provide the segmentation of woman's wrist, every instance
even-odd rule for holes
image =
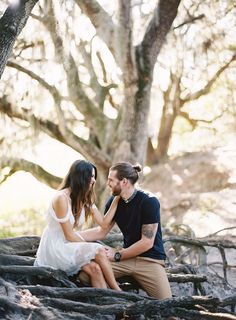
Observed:
[[[85,242],[85,240],[77,231],[77,236],[83,241]]]

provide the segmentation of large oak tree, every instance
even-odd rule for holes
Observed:
[[[55,71],[58,75],[58,81],[48,80],[50,71],[43,67],[43,61],[48,59],[42,54],[35,64],[24,59],[24,53],[29,49],[41,46],[43,54],[47,49],[47,40],[31,42],[26,40],[19,42],[18,51],[16,46],[14,55],[8,63],[9,67],[14,68],[28,76],[39,84],[38,90],[43,90],[48,93],[53,105],[53,113],[49,111],[46,117],[35,111],[33,107],[24,105],[25,101],[17,105],[9,99],[9,94],[3,95],[0,101],[0,112],[15,120],[31,124],[39,130],[51,137],[71,147],[88,159],[96,163],[104,179],[110,164],[120,160],[137,161],[144,164],[145,160],[148,136],[148,118],[150,106],[150,96],[153,78],[153,72],[157,59],[177,14],[180,0],[163,0],[157,1],[141,35],[134,39],[134,24],[135,12],[137,4],[130,0],[120,0],[116,2],[117,7],[114,18],[97,0],[76,0],[72,2],[60,2],[53,0],[45,0],[43,4],[36,7],[38,11],[32,15],[34,21],[50,35],[50,45],[53,49]],[[21,168],[29,171],[52,186],[56,186],[59,179],[48,174],[42,168],[21,159],[5,157],[1,159],[1,167],[11,167],[10,174]],[[94,35],[105,49],[96,51],[96,56],[100,72],[94,67],[94,53],[90,44],[77,36],[75,28],[83,28],[79,19],[81,13],[88,18],[95,31]],[[118,81],[113,81],[105,55],[104,50],[112,57],[119,77]],[[88,130],[88,134],[86,140],[76,129],[81,121]],[[116,117],[110,118],[105,111],[107,105],[116,112]],[[113,91],[119,92],[120,100],[115,99]],[[83,72],[89,77],[89,81],[85,84]]]

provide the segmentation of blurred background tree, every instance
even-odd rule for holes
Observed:
[[[216,129],[217,123],[226,121],[234,126],[230,129],[235,130],[235,99],[233,95],[235,64],[236,56],[235,29],[235,6],[233,2],[219,1],[203,1],[191,2],[186,1],[182,3],[184,10],[180,12],[170,33],[167,42],[158,58],[157,67],[167,79],[164,84],[157,70],[156,84],[158,91],[161,92],[160,97],[156,102],[155,108],[161,109],[159,124],[154,125],[156,129],[149,138],[147,160],[148,164],[154,164],[167,157],[171,142],[175,132],[194,131],[200,128]]]

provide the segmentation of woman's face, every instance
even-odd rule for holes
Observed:
[[[92,171],[92,175],[89,187],[90,191],[93,186],[96,180],[95,177],[95,170],[93,167]]]

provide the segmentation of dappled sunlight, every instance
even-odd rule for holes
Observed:
[[[143,174],[144,176],[150,174],[152,170],[151,167],[147,166],[144,166],[143,170]]]
[[[8,3],[13,6],[17,6],[20,2],[20,0],[7,0]]]
[[[183,223],[186,224],[191,227],[191,228],[198,237],[203,237],[218,231],[224,228],[231,227],[233,223],[228,223],[225,219],[224,217],[221,217],[216,213],[210,211],[202,212],[198,209],[194,210],[189,210],[183,217]],[[235,233],[236,236],[236,232],[231,231],[230,229],[230,234]]]
[[[175,174],[173,174],[172,177],[173,181],[175,182],[176,186],[179,186],[183,184],[183,180],[179,175]]]

